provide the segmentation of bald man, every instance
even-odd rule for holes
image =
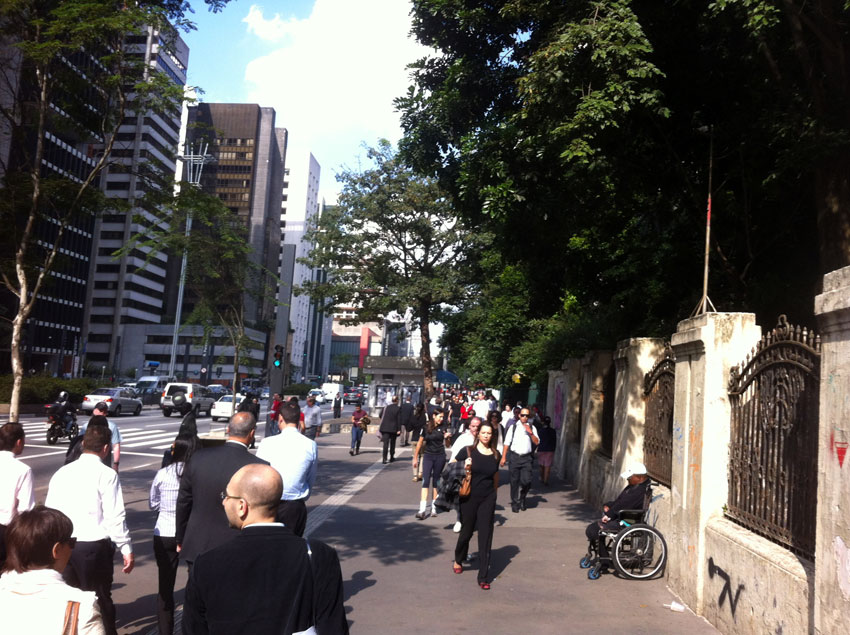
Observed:
[[[251,464],[238,470],[221,493],[221,502],[230,526],[241,531],[236,538],[199,556],[192,567],[187,585],[183,616],[184,633],[191,635],[210,633],[268,635],[314,632],[320,635],[349,633],[343,602],[342,576],[338,558],[334,549],[316,540],[305,541],[275,519],[283,487],[279,472],[268,465]]]
[[[221,505],[220,493],[234,474],[242,467],[251,463],[268,464],[247,451],[253,440],[257,423],[251,412],[239,412],[232,416],[228,426],[226,443],[219,446],[201,449],[193,454],[192,459],[188,462],[181,478],[176,508],[176,540],[181,559],[191,565],[197,556],[206,551],[224,543],[238,535],[237,531],[229,526],[225,513]]]

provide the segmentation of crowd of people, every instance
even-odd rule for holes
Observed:
[[[257,423],[255,402],[231,416],[223,444],[203,448],[192,413],[186,415],[151,484],[149,505],[158,514],[151,534],[158,573],[157,620],[161,635],[174,633],[175,611],[174,586],[181,561],[189,571],[183,614],[183,633],[347,633],[341,569],[335,549],[317,540],[303,538],[307,518],[306,503],[316,477],[318,424],[312,402],[303,413],[296,400],[278,401],[269,416],[278,433],[266,436],[252,455]],[[65,464],[51,477],[44,505],[36,505],[31,467],[16,458],[25,450],[25,430],[18,422],[0,425],[0,609],[9,632],[117,634],[115,608],[112,598],[115,550],[120,551],[125,575],[133,572],[135,561],[119,475],[120,431],[106,418],[106,404],[98,404],[78,440],[69,449]],[[269,591],[276,601],[268,602]]]

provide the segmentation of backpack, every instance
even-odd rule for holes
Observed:
[[[84,435],[82,434],[77,434],[70,442],[69,447],[65,454],[64,465],[66,465],[78,459],[82,453],[82,442]]]

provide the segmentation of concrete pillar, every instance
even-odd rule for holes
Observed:
[[[600,463],[611,462],[607,459],[597,455],[602,446],[602,419],[604,395],[604,384],[605,374],[609,370],[613,357],[611,351],[591,351],[582,358],[581,419],[582,432],[577,485],[581,496],[593,505],[601,504],[603,498],[602,483],[596,466]]]
[[[645,401],[643,395],[644,377],[652,368],[656,360],[663,354],[664,340],[657,338],[632,338],[618,343],[614,358],[616,369],[616,385],[614,415],[615,426],[613,444],[613,454],[606,485],[604,499],[613,500],[626,484],[620,477],[626,466],[634,462],[643,462],[643,444],[645,409]]]
[[[730,368],[740,363],[758,342],[761,332],[752,313],[708,313],[680,322],[671,342],[676,358],[672,478],[671,488],[672,510],[669,528],[666,538],[670,550],[667,569],[669,586],[698,614],[703,614],[703,591],[706,572],[705,526],[710,518],[721,514],[727,499],[728,448],[731,410],[727,392]]]
[[[580,412],[582,359],[569,359],[564,361],[560,370],[549,372],[549,379],[547,411],[552,417],[553,425],[557,431],[557,444],[553,467],[556,475],[567,482],[575,484],[578,472],[578,458],[580,454],[581,427]]]
[[[846,631],[850,607],[850,457],[846,456],[850,438],[850,266],[824,275],[823,293],[815,298],[815,310],[821,335],[821,367],[819,424],[818,499],[814,595],[814,631],[824,635]]]

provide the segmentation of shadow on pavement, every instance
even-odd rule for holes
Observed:
[[[358,571],[353,573],[351,579],[344,582],[344,603],[346,603],[355,595],[360,591],[375,585],[378,582],[370,576],[374,576],[374,571]]]

